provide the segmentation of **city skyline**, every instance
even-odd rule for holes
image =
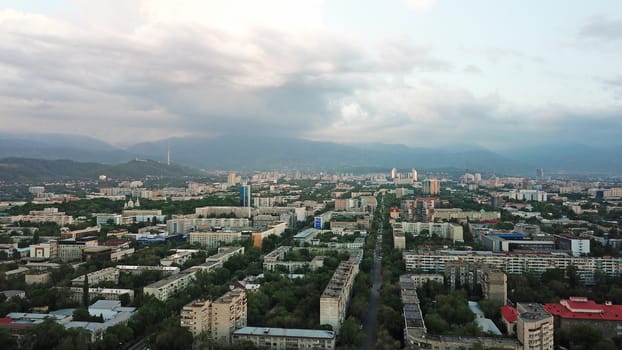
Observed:
[[[345,1],[264,1],[260,3],[233,1],[224,3],[205,1],[166,2],[152,1],[59,1],[42,4],[36,1],[0,1],[0,131],[6,133],[68,133],[94,136],[117,145],[172,137],[233,135],[243,129],[256,135],[293,137],[320,141],[401,143],[411,146],[461,143],[503,148],[550,141],[586,143],[607,146],[618,144],[617,135],[622,126],[622,78],[615,64],[622,48],[622,3],[611,1],[589,3],[577,1],[523,2],[406,0],[353,2]]]

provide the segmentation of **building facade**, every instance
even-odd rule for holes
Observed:
[[[524,350],[554,350],[554,323],[553,316],[545,310],[541,304],[535,303],[517,303],[517,313],[518,315],[516,327],[516,332],[518,340],[522,345]]]
[[[331,350],[335,349],[336,343],[336,334],[334,331],[320,330],[296,329],[273,328],[257,327],[244,327],[233,332],[233,343],[248,341],[259,348],[264,349],[280,350],[299,349]]]

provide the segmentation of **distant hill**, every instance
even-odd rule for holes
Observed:
[[[620,157],[620,151],[622,147],[594,147],[582,144],[544,144],[515,149],[504,152],[505,156],[527,163],[532,164],[536,168],[543,168],[547,172],[597,173],[606,174],[616,173],[618,174],[622,173],[622,157]]]
[[[204,169],[269,170],[277,169],[284,170],[345,171],[349,169],[368,169],[372,168],[389,169],[393,167],[402,168],[431,169],[450,168],[501,174],[528,175],[533,176],[536,168],[544,168],[546,173],[580,173],[622,174],[622,160],[619,156],[619,147],[602,148],[578,144],[558,144],[530,145],[508,150],[490,150],[479,146],[462,144],[423,148],[415,148],[399,144],[342,144],[334,142],[321,142],[299,139],[233,135],[211,138],[185,137],[138,144],[122,149],[89,137],[66,135],[14,135],[0,134],[0,158],[10,157],[46,159],[67,159],[75,161],[114,164],[124,163],[137,158],[165,162],[169,143],[173,163]]]
[[[78,179],[96,179],[103,174],[114,179],[132,179],[143,178],[147,176],[170,177],[193,176],[202,176],[201,171],[177,165],[168,165],[149,160],[137,160],[115,165],[108,165],[97,163],[86,163],[69,160],[49,160],[25,158],[6,158],[0,160],[0,181],[11,182],[22,182],[29,183],[43,181]]]
[[[110,164],[129,161],[135,157],[126,151],[91,137],[70,135],[50,134],[16,135],[4,134],[0,134],[0,159],[11,157],[42,159],[68,159],[76,161],[87,162],[109,163]]]
[[[222,137],[213,139],[195,138],[176,138],[155,142],[138,144],[128,148],[129,152],[143,157],[164,160],[168,144],[171,145],[172,158],[177,162],[202,168],[219,169],[267,170],[272,169],[290,169],[339,170],[358,167],[407,168],[464,168],[503,173],[527,172],[532,167],[481,148],[456,149],[450,150],[419,148],[413,148],[402,145],[372,144],[358,145],[350,145],[327,142],[320,142],[297,139],[254,137]]]

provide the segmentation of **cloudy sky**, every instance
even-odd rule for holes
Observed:
[[[619,145],[622,132],[622,1],[550,0],[546,1],[450,0],[347,0],[303,1],[284,0],[238,1],[178,0],[174,1],[90,0],[62,1],[0,0],[0,132],[37,132],[87,134],[120,145],[175,136],[258,135],[271,135],[342,142],[374,142],[401,143],[414,146],[463,143],[502,148],[538,143],[575,141],[588,144]]]

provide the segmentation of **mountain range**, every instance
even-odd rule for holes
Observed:
[[[399,144],[343,144],[331,142],[321,142],[288,138],[275,138],[241,135],[234,135],[211,138],[190,137],[169,139],[137,144],[124,148],[113,146],[103,141],[84,136],[42,134],[34,135],[20,135],[0,134],[0,158],[14,157],[44,159],[62,159],[85,162],[116,164],[135,159],[148,159],[166,163],[168,148],[170,144],[172,163],[202,169],[264,170],[283,169],[342,171],[346,169],[365,168],[414,168],[419,169],[454,168],[501,174],[534,175],[536,168],[544,168],[547,173],[584,173],[619,174],[622,170],[622,161],[615,147],[596,147],[580,144],[548,144],[528,146],[514,149],[493,151],[482,147],[470,145],[458,145],[439,147],[415,148]]]

